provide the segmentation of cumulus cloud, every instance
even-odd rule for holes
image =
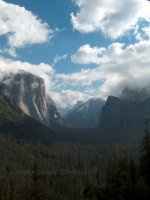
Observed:
[[[79,10],[77,13],[71,13],[71,19],[73,26],[74,29],[79,31],[82,33],[88,33],[98,31],[102,32],[105,36],[115,39],[123,35],[128,31],[134,28],[138,22],[141,18],[149,22],[150,22],[150,12],[149,14],[150,6],[150,2],[146,0],[127,0],[123,1],[115,0],[95,0],[93,3],[93,0],[74,0],[75,4],[78,6]]]
[[[100,47],[92,47],[88,44],[81,46],[73,56],[72,54],[72,62],[79,64],[98,64],[103,63],[110,62],[110,58],[111,60],[111,61],[116,59],[116,56],[119,56],[122,52],[123,51],[122,49],[124,45],[125,44],[119,43],[112,43],[108,48]]]
[[[47,41],[53,37],[54,31],[50,29],[47,23],[43,22],[35,15],[31,12],[27,10],[23,7],[14,4],[8,3],[2,0],[0,0],[0,36],[5,35],[7,36],[8,40],[8,52],[13,56],[15,56],[15,49],[17,48],[21,48],[27,45],[37,44],[39,43],[43,43]]]
[[[109,95],[119,95],[124,87],[128,86],[134,88],[142,88],[150,85],[150,56],[149,58],[150,52],[150,40],[144,40],[126,47],[122,44],[116,43],[112,44],[105,49],[102,55],[98,57],[100,61],[96,68],[91,68],[83,69],[79,72],[68,74],[62,74],[58,77],[63,80],[65,83],[76,86],[90,86],[95,81],[100,80],[104,82],[99,86],[99,90],[96,91],[95,95],[100,97],[105,98]],[[95,62],[97,64],[97,57]],[[84,64],[84,57],[83,62]],[[97,55],[97,51],[96,54]]]
[[[105,52],[105,48],[91,47],[89,46],[91,45],[88,44],[81,46],[74,55],[72,55],[71,59],[73,60],[71,61],[77,64],[90,64],[94,63],[98,64],[99,63],[99,59],[103,53],[104,50]]]
[[[101,68],[97,67],[93,69],[90,68],[86,69],[82,69],[81,71],[73,73],[65,74],[58,74],[57,77],[59,79],[63,81],[64,81],[65,84],[68,84],[74,86],[81,86],[81,87],[85,86],[89,86],[91,85],[93,81],[99,80],[102,76]]]

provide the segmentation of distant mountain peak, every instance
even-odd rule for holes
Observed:
[[[99,120],[101,112],[102,106],[104,105],[104,101],[100,99],[92,98],[94,99],[87,100],[89,101],[79,103],[74,106],[68,113],[68,115],[66,115],[66,124],[73,127],[97,127],[99,123]]]

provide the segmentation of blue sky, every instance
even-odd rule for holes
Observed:
[[[105,40],[98,32],[94,33],[85,35],[78,32],[79,31],[74,31],[72,26],[71,21],[70,13],[74,12],[79,8],[74,4],[72,0],[15,0],[7,0],[7,2],[16,4],[22,6],[31,11],[41,19],[46,22],[47,22],[51,29],[59,29],[54,38],[48,43],[40,45],[34,45],[29,48],[25,48],[17,50],[21,61],[26,61],[31,62],[37,64],[41,62],[45,62],[51,64],[53,64],[54,59],[57,55],[61,56],[67,53],[67,59],[62,60],[59,64],[59,62],[55,65],[55,69],[59,72],[63,72],[67,73],[80,70],[79,69],[84,66],[79,65],[79,66],[71,62],[70,58],[71,54],[75,53],[78,48],[82,45],[89,43],[94,46],[99,45],[104,45],[112,43],[109,39]]]
[[[94,0],[6,0],[8,1],[0,0],[0,69],[3,73],[17,70],[21,68],[44,78],[46,83],[47,91],[55,101],[58,107],[67,107],[72,105],[79,101],[85,101],[91,98],[102,98],[106,99],[108,95],[119,95],[124,87],[136,87],[141,88],[149,85],[150,63],[148,58],[150,43],[150,13],[149,15],[150,3],[146,0],[128,0],[124,1],[116,0]]]

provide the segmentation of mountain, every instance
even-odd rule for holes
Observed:
[[[48,144],[54,140],[55,139],[55,135],[53,131],[47,127],[38,122],[27,115],[11,101],[10,100],[8,97],[0,93],[0,134],[7,135],[17,139],[32,141],[37,142],[35,141],[39,141],[43,143]]]
[[[99,130],[96,128],[73,128],[61,127],[61,129],[53,129],[53,130],[46,126],[40,123],[27,115],[11,101],[8,97],[1,93],[0,94],[0,136],[2,135],[17,139],[18,142],[23,141],[27,141],[34,143],[40,143],[48,145],[53,144],[57,142],[74,143],[93,144],[98,143],[101,141],[99,137],[100,135]]]
[[[26,114],[32,118],[47,126],[51,127],[57,124],[62,123],[62,119],[57,111],[54,101],[46,94],[45,88],[45,84],[43,79],[39,77],[25,71],[21,70],[18,73],[14,74],[9,74],[3,78],[0,84],[0,89],[3,94],[4,94],[12,101]]]
[[[110,96],[109,96],[102,110],[100,124],[100,129],[102,133],[119,139],[121,137],[128,137],[133,136],[137,137],[139,136],[143,136],[144,132],[144,121],[146,118],[150,118],[150,97],[146,89],[138,90],[136,90],[124,89],[120,97],[121,98]]]
[[[121,99],[126,101],[129,102],[133,101],[134,102],[139,101],[143,101],[147,99],[148,98],[150,98],[150,87],[145,87],[147,88],[138,89],[134,89],[126,88],[123,90],[121,95],[120,98]]]
[[[91,99],[87,101],[83,103],[84,102],[80,102],[73,108],[72,109],[66,116],[65,120],[66,124],[72,127],[97,127],[99,123],[99,120],[101,112],[102,106],[104,105],[104,101],[100,99]]]
[[[75,105],[64,108],[59,108],[58,110],[61,115],[64,119],[66,119],[70,113],[74,110],[80,105],[84,103],[83,101],[78,101]]]

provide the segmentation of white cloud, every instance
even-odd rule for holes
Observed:
[[[149,27],[145,27],[142,29],[145,34],[149,39],[150,37],[150,25]]]
[[[82,71],[69,74],[61,74],[57,75],[58,77],[59,78],[63,80],[66,84],[69,84],[75,86],[89,86],[94,82],[92,81],[103,80],[107,76],[107,72],[105,69],[107,68],[112,69],[108,67],[111,65],[115,65],[117,60],[119,62],[118,58],[124,53],[124,44],[120,43],[114,43],[112,44],[106,48],[102,47],[98,48],[99,47],[92,47],[88,44],[80,47],[77,51],[72,57],[72,61],[79,64],[98,64],[98,67],[94,68],[81,69],[81,70]]]
[[[111,61],[111,62],[116,59],[116,56],[118,56],[122,53],[124,45],[125,44],[119,43],[112,43],[108,48],[100,47],[92,47],[88,44],[81,46],[73,56],[72,54],[72,62],[79,64],[100,64],[107,63]]]
[[[57,104],[60,108],[64,108],[71,107],[73,105],[74,105],[79,101],[85,101],[90,98],[92,98],[92,96],[90,96],[90,94],[82,92],[72,90],[68,89],[69,90],[63,90],[59,92],[51,92],[51,94],[52,98],[55,100],[56,106]]]
[[[99,56],[100,58],[103,53],[104,50],[105,52],[105,48],[92,47],[91,48],[89,44],[87,44],[82,46],[81,46],[73,56],[72,54],[72,62],[79,64],[90,64],[94,63],[98,64],[99,62]]]
[[[141,41],[135,44],[130,45],[125,48],[123,44],[115,43],[107,47],[101,56],[99,56],[100,61],[97,67],[93,68],[83,69],[79,72],[74,73],[70,74],[60,74],[58,77],[66,83],[75,86],[87,86],[87,87],[91,86],[93,82],[98,80],[103,81],[99,88],[94,95],[100,97],[105,98],[109,95],[120,95],[122,89],[127,86],[135,88],[140,88],[150,86],[150,47],[150,40],[146,41]],[[97,56],[95,62],[97,64]],[[84,57],[83,62],[84,64]]]
[[[61,61],[66,59],[67,58],[67,54],[62,55],[58,55],[58,53],[54,58],[53,65],[55,65],[59,62],[61,62]]]
[[[73,73],[65,74],[58,74],[57,77],[59,79],[65,82],[64,83],[64,84],[68,84],[74,86],[81,86],[81,87],[85,86],[89,86],[91,85],[93,81],[99,80],[102,76],[101,69],[100,67],[92,69],[90,68],[86,69],[82,69],[81,71]]]
[[[115,39],[121,36],[122,36],[128,31],[136,27],[136,25],[141,18],[149,22],[150,22],[150,2],[146,0],[121,0],[123,1],[115,0],[93,0],[80,0],[74,0],[75,4],[79,7],[79,11],[76,13],[71,13],[71,19],[73,26],[74,29],[79,31],[83,33],[88,33],[97,31],[101,31],[105,36]]]
[[[11,55],[15,55],[15,48],[21,48],[27,45],[37,44],[39,43],[43,43],[47,41],[53,37],[54,31],[50,29],[47,23],[43,22],[35,15],[31,12],[27,10],[23,7],[0,0],[0,36],[5,35],[7,36],[8,40],[8,47],[10,48],[9,52],[10,50]]]

